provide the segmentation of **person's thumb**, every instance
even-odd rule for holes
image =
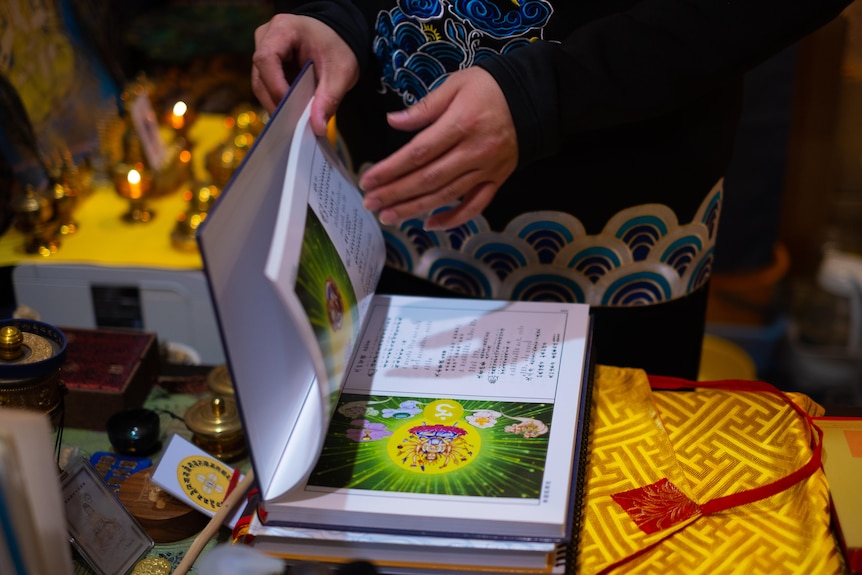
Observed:
[[[318,136],[326,136],[327,126],[330,119],[335,115],[340,104],[348,90],[355,84],[358,78],[357,66],[322,65],[318,73],[318,85],[315,91],[310,118],[313,132]]]
[[[319,86],[315,93],[314,100],[312,104],[310,120],[313,133],[318,136],[324,136],[327,132],[327,126],[330,119],[335,113],[340,102],[340,98],[336,98],[331,95],[321,91]]]

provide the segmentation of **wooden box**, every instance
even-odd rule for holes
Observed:
[[[119,411],[142,405],[158,377],[160,366],[159,346],[156,334],[136,330],[61,328],[67,339],[67,357],[61,369],[61,376],[68,390],[65,400],[65,426],[104,431],[108,417]]]

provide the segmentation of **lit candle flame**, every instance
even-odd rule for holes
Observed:
[[[186,103],[182,101],[179,101],[174,104],[172,111],[171,122],[172,127],[178,130],[183,128],[185,121],[184,117],[188,109]]]
[[[137,199],[142,196],[141,183],[141,175],[139,171],[135,169],[130,169],[127,175],[127,180],[129,184],[129,194],[130,198]]]

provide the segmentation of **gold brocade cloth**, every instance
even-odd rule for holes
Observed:
[[[735,574],[837,574],[846,572],[842,556],[830,526],[829,489],[819,461],[818,438],[808,416],[822,415],[820,406],[801,395],[727,389],[715,384],[691,383],[692,390],[653,391],[650,377],[641,370],[596,366],[591,417],[592,436],[585,480],[585,497],[577,560],[578,573]],[[623,506],[628,494],[661,490],[669,485],[687,503],[640,527]],[[752,502],[737,503],[736,497],[765,492],[765,485],[771,494]]]

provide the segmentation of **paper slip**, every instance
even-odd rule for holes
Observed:
[[[241,481],[244,476],[240,471],[219,460],[179,435],[173,434],[151,480],[167,492],[190,506],[211,517],[217,513],[231,489]],[[233,528],[241,515],[245,506],[244,500],[230,515],[225,524]]]

